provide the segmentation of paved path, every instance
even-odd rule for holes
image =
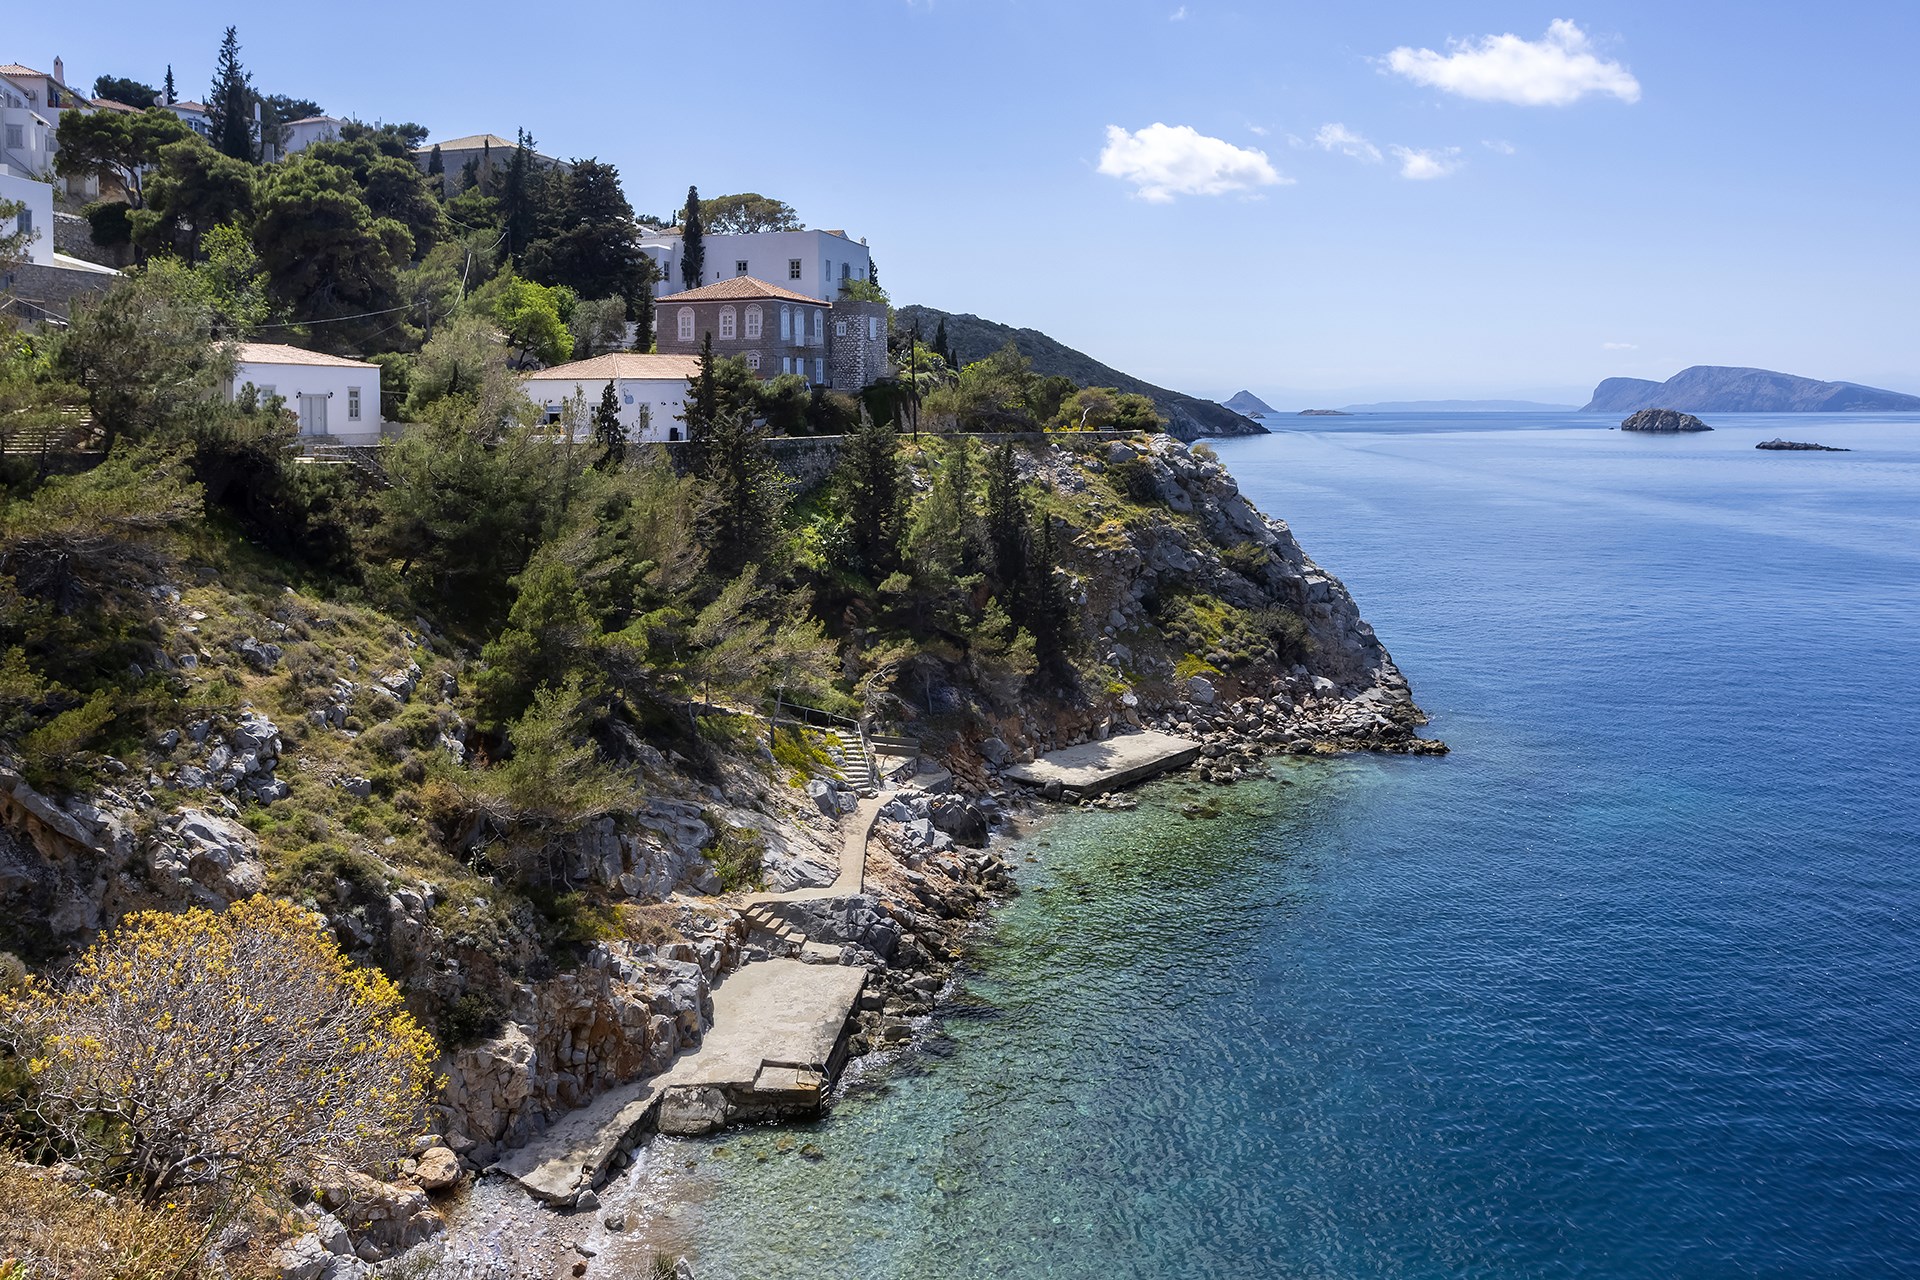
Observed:
[[[852,896],[860,893],[863,887],[867,844],[881,808],[888,798],[883,795],[862,799],[846,825],[838,873],[832,885],[804,888],[782,893],[761,893],[748,896],[743,902],[746,907],[773,903],[818,900]]]
[[[683,1051],[665,1073],[607,1091],[556,1121],[546,1132],[505,1156],[492,1167],[516,1179],[542,1200],[568,1204],[579,1191],[602,1184],[615,1157],[654,1125],[665,1091],[688,1085],[753,1087],[765,1063],[828,1065],[834,1058],[839,1038],[865,979],[864,970],[834,965],[810,965],[791,960],[768,960],[740,967],[714,988],[714,1022],[697,1047]],[[863,888],[867,841],[886,797],[863,798],[846,824],[838,874],[832,885],[748,896],[742,906],[849,897]]]
[[[1191,763],[1201,753],[1202,743],[1161,733],[1148,731],[1119,735],[1046,754],[1031,763],[1006,768],[1005,777],[1039,788],[1055,783],[1078,799],[1087,799]]]
[[[774,959],[743,966],[726,977],[714,990],[714,1023],[697,1046],[683,1051],[665,1073],[607,1091],[559,1120],[548,1131],[502,1158],[493,1168],[516,1179],[539,1199],[568,1205],[580,1191],[600,1186],[616,1158],[656,1125],[662,1100],[673,1090],[696,1087],[723,1089],[741,1099],[755,1093],[790,1093],[801,1075],[816,1073],[821,1078],[838,1057],[843,1032],[865,982],[865,970],[848,966],[806,964],[796,960]]]

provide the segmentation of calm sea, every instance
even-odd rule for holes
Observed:
[[[1920,1274],[1920,417],[1719,417],[1712,435],[1653,439],[1606,430],[1591,418],[1494,415],[1280,420],[1274,436],[1217,445],[1245,490],[1352,588],[1455,753],[1439,760],[1353,758],[1276,766],[1274,782],[1225,790],[1219,817],[1183,818],[1189,784],[1150,787],[1137,812],[1069,814],[1022,851],[1025,893],[1002,911],[925,1050],[864,1068],[832,1118],[812,1128],[658,1144],[624,1199],[651,1205],[652,1229],[694,1257],[701,1280],[854,1277],[1881,1277]],[[1751,445],[1773,435],[1852,447],[1844,454],[1758,453]]]

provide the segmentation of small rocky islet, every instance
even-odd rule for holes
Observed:
[[[1667,434],[1703,432],[1714,430],[1696,416],[1671,409],[1647,408],[1633,413],[1620,423],[1620,431]]]
[[[1819,443],[1789,441],[1780,438],[1755,444],[1755,449],[1772,451],[1819,452],[1846,452],[1851,450],[1845,447],[1827,446]]]

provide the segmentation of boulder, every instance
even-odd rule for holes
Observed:
[[[248,664],[256,670],[262,672],[271,671],[284,655],[280,646],[261,641],[254,637],[248,636],[239,641],[235,647]]]
[[[447,1146],[434,1146],[417,1157],[417,1166],[414,1176],[422,1188],[430,1192],[439,1191],[454,1185],[459,1181],[461,1173],[458,1156]]]
[[[956,796],[939,796],[930,803],[930,819],[933,826],[952,837],[955,842],[977,848],[986,847],[990,833],[990,825],[984,812],[976,805]]]

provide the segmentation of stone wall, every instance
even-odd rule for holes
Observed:
[[[125,266],[131,259],[131,250],[111,248],[93,243],[91,222],[81,215],[57,212],[54,216],[54,248],[56,252],[117,269]]]
[[[108,290],[119,276],[62,267],[21,263],[0,274],[0,293],[9,295],[23,305],[18,311],[33,321],[49,317],[64,319],[69,313],[72,299]]]

